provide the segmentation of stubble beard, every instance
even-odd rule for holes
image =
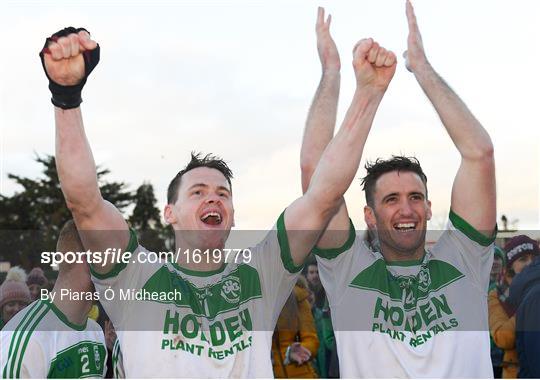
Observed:
[[[380,230],[372,231],[377,237],[378,242],[380,245],[381,254],[385,257],[397,257],[405,259],[411,259],[418,254],[421,256],[424,250],[426,238],[426,225],[424,225],[422,229],[419,237],[413,244],[405,245],[401,244],[392,237],[392,231],[384,229]]]

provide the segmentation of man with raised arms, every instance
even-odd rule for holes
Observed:
[[[342,126],[322,156],[304,195],[290,204],[277,220],[275,228],[268,233],[262,242],[251,248],[251,259],[230,262],[205,254],[204,250],[222,249],[233,225],[234,215],[230,170],[224,162],[211,156],[202,157],[194,156],[189,164],[174,177],[168,189],[168,203],[165,207],[165,219],[174,229],[177,249],[190,252],[196,249],[203,251],[202,260],[195,260],[195,255],[178,256],[177,262],[149,264],[139,260],[146,252],[118,210],[101,196],[96,178],[96,170],[90,147],[85,135],[80,107],[82,86],[99,59],[99,47],[84,29],[66,28],[49,38],[41,55],[44,68],[49,79],[56,124],[56,159],[62,190],[79,229],[86,249],[102,252],[112,248],[135,252],[130,263],[94,264],[92,268],[93,280],[100,293],[118,294],[123,288],[163,292],[181,290],[182,298],[171,301],[137,301],[103,300],[103,304],[117,331],[127,377],[273,377],[270,357],[271,337],[278,316],[296,280],[296,276],[326,225],[341,203],[343,194],[352,182],[360,161],[359,145],[363,141],[387,86],[395,72],[396,58],[394,54],[380,49],[374,50],[375,43],[370,39],[360,41],[353,50],[353,64],[358,87]]]
[[[367,204],[364,209],[365,222],[379,242],[380,250],[371,249],[369,243],[356,235],[344,203],[333,218],[315,248],[321,280],[328,296],[336,337],[341,377],[432,377],[437,378],[492,377],[488,329],[487,294],[496,224],[495,170],[492,144],[488,134],[459,98],[435,71],[426,57],[412,4],[406,1],[406,13],[409,27],[408,48],[405,54],[407,69],[412,72],[435,109],[461,156],[461,163],[452,188],[449,226],[432,249],[425,251],[426,226],[431,214],[425,175],[416,159],[396,156],[386,160],[380,159],[366,165],[367,175],[363,181]],[[330,19],[324,21],[324,11],[320,8],[317,23],[317,41],[323,72],[321,81],[308,116],[301,153],[302,183],[305,191],[325,147],[332,137],[338,98],[340,62],[338,52],[329,32]],[[366,123],[362,141],[358,141],[358,148],[363,147],[371,126]],[[374,44],[371,49],[373,55],[382,48]]]
[[[90,278],[89,266],[86,262],[69,264],[63,261],[59,266],[59,274],[50,297],[40,297],[16,315],[0,332],[0,364],[3,378],[103,378],[106,372],[107,353],[103,331],[97,323],[88,317],[94,298],[94,288]],[[83,251],[83,247],[74,222],[70,219],[61,230],[57,244],[57,251],[62,253]]]

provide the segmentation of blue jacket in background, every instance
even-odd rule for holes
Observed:
[[[520,369],[518,375],[519,378],[540,378],[540,257],[537,257],[534,262],[527,267],[519,274],[515,276],[510,287],[510,294],[507,302],[517,310],[516,315],[516,344],[519,360]]]

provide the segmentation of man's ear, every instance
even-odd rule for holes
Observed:
[[[366,205],[364,208],[364,216],[365,222],[367,225],[369,229],[376,230],[377,226],[375,214],[374,210],[371,207]]]
[[[431,203],[432,202],[428,200],[427,203],[427,208],[426,217],[428,221],[431,220],[432,216]]]
[[[172,209],[173,206],[169,204],[167,204],[164,209],[164,214],[165,220],[167,224],[173,224],[176,222],[176,218]]]

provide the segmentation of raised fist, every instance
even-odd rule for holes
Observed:
[[[40,53],[43,67],[49,81],[49,88],[52,93],[52,103],[60,108],[67,109],[78,107],[82,101],[81,96],[81,91],[85,83],[88,76],[99,61],[99,46],[95,41],[91,40],[88,31],[82,28],[76,29],[72,27],[68,27],[54,34],[50,37],[46,39],[45,45]]]
[[[353,65],[357,81],[357,85],[361,87],[370,87],[385,91],[389,84],[395,72],[397,59],[394,53],[385,49],[372,39],[361,39],[355,46],[353,52]]]
[[[330,34],[331,15],[329,15],[325,22],[325,13],[324,8],[320,7],[319,6],[316,26],[317,44],[317,48],[323,71],[332,70],[340,71],[341,66],[339,54],[335,43]]]

